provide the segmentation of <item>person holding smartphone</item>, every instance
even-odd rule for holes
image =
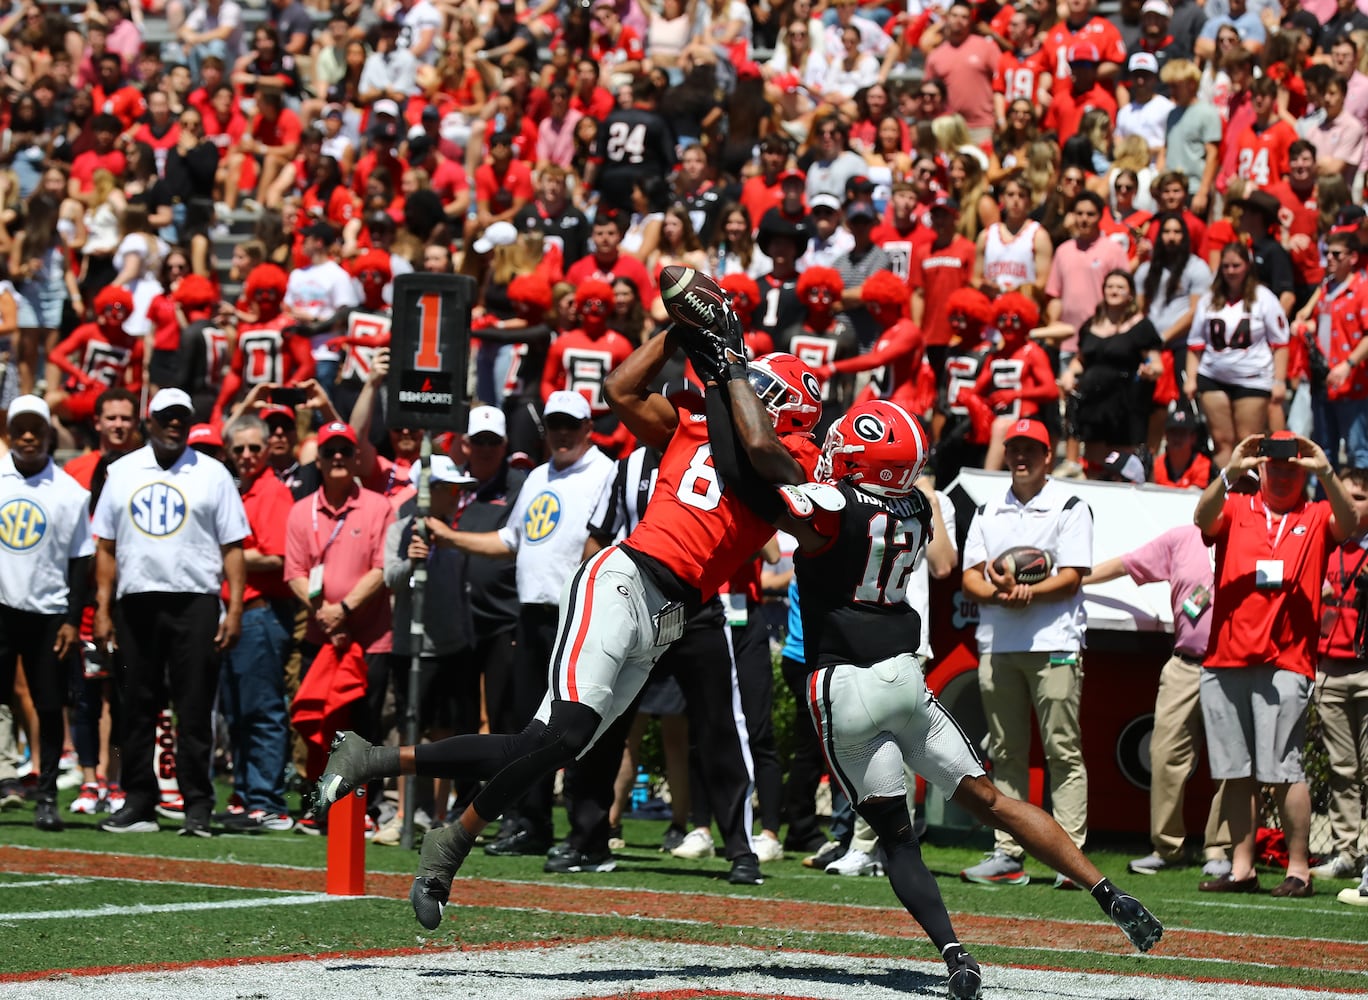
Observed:
[[[1225,782],[1222,816],[1229,823],[1233,852],[1231,873],[1199,883],[1203,892],[1252,893],[1260,891],[1255,865],[1255,837],[1261,784],[1271,786],[1290,852],[1287,877],[1271,891],[1272,896],[1301,898],[1313,895],[1309,865],[1310,798],[1300,755],[1305,737],[1305,714],[1317,668],[1323,584],[1332,551],[1357,529],[1357,509],[1323,450],[1310,439],[1283,431],[1245,436],[1199,499],[1193,518],[1207,544],[1215,546],[1216,588],[1211,610],[1210,639],[1198,684],[1213,780]],[[1245,474],[1257,471],[1261,485],[1254,495],[1231,495],[1232,486]],[[1316,474],[1328,500],[1308,501],[1308,475]]]

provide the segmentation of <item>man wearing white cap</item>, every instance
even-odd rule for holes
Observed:
[[[520,612],[516,566],[508,560],[473,555],[467,558],[466,569],[470,592],[474,646],[469,665],[483,676],[484,692],[491,732],[515,733],[527,720],[518,717],[516,661]],[[500,530],[507,523],[530,471],[510,466],[507,422],[504,413],[491,405],[471,409],[466,434],[469,451],[464,469],[475,482],[461,497],[462,504],[453,527],[474,533]]]
[[[56,808],[57,779],[64,734],[62,711],[68,679],[64,664],[79,645],[79,631],[94,544],[87,525],[89,493],[51,461],[50,451],[54,436],[48,405],[38,396],[23,395],[11,402],[7,416],[10,450],[0,461],[0,610],[0,697],[7,701],[13,689],[17,663],[21,658],[38,717],[39,777],[34,824],[40,830],[58,832],[64,828]]]
[[[184,835],[208,837],[214,790],[209,770],[212,746],[212,708],[218,685],[220,653],[234,646],[241,631],[245,570],[242,541],[251,533],[244,507],[230,475],[222,464],[186,447],[192,419],[192,399],[180,388],[160,389],[149,405],[149,444],[112,464],[91,525],[95,537],[97,598],[93,632],[97,646],[121,649],[125,666],[121,686],[124,708],[122,741],[126,805],[99,825],[113,833],[155,832],[154,810],[158,791],[152,764],[156,716],[170,701],[177,715],[176,772],[185,805]],[[229,587],[226,613],[220,616],[219,594],[225,578]]]
[[[436,546],[482,556],[515,560],[519,601],[519,638],[515,668],[515,726],[520,729],[531,720],[547,691],[547,670],[556,640],[560,597],[566,583],[579,566],[589,531],[589,521],[600,494],[616,473],[616,464],[591,444],[592,423],[589,403],[580,393],[564,390],[551,393],[545,405],[543,417],[550,460],[529,473],[505,526],[496,531],[476,532],[455,529],[433,517],[427,522]],[[520,805],[518,822],[504,819],[500,839],[486,849],[495,856],[543,854],[552,846],[552,775],[536,782]]]
[[[1157,74],[1169,59],[1192,57],[1190,41],[1186,45],[1169,30],[1175,9],[1165,0],[1145,0],[1140,9],[1140,35],[1131,48],[1131,58],[1139,54],[1152,55],[1158,64]],[[1128,62],[1127,69],[1133,73],[1134,69]]]
[[[416,496],[403,501],[387,530],[384,551],[384,582],[394,595],[394,633],[390,667],[398,717],[405,720],[414,640],[411,630],[414,568],[425,563],[427,572],[423,604],[418,713],[422,737],[432,739],[480,731],[480,675],[470,662],[473,628],[466,555],[454,549],[430,546],[430,536],[419,537],[413,529],[417,513]],[[430,460],[430,517],[450,526],[458,519],[463,488],[474,484],[474,478],[460,469],[449,456],[435,453]],[[402,782],[398,812],[378,830],[372,842],[383,846],[398,846],[405,817],[410,808],[421,807],[437,819],[445,819],[445,795],[434,811],[434,782],[427,781],[425,789],[420,782],[417,803],[408,803]]]
[[[1131,102],[1119,110],[1116,118],[1115,135],[1118,140],[1133,135],[1143,138],[1150,149],[1152,162],[1166,144],[1168,115],[1176,107],[1169,98],[1155,94],[1160,62],[1155,54],[1142,51],[1131,54],[1127,64]],[[1162,4],[1165,0],[1150,0],[1146,5]]]

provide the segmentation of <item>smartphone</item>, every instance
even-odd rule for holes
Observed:
[[[1295,460],[1299,454],[1298,442],[1294,440],[1265,438],[1260,441],[1258,452],[1259,457],[1265,457],[1275,460]]]
[[[282,387],[270,390],[270,401],[275,404],[296,407],[304,403],[307,398],[307,394],[303,389]]]

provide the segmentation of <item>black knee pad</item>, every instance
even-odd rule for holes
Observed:
[[[569,701],[555,700],[551,706],[550,718],[547,724],[545,739],[560,744],[570,759],[576,758],[589,747],[602,721],[598,713],[583,704]]]
[[[916,840],[910,815],[904,798],[881,798],[867,800],[856,806],[856,810],[871,826],[886,850],[892,850],[895,846],[915,844]]]

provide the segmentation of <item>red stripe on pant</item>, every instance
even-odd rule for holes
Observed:
[[[577,688],[575,679],[577,662],[589,629],[593,605],[595,579],[600,566],[613,551],[615,547],[610,547],[599,554],[590,565],[585,582],[585,596],[578,629],[566,663],[566,689],[570,701],[578,701]]]
[[[823,671],[817,670],[809,674],[808,683],[809,689],[808,693],[809,707],[822,755],[830,775],[834,778],[836,774],[833,760],[828,752],[827,735],[824,729],[819,692],[818,678]]]

